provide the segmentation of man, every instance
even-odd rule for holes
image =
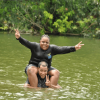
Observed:
[[[39,62],[44,61],[46,61],[48,64],[48,75],[52,76],[51,77],[50,80],[51,84],[56,85],[57,85],[60,73],[56,68],[52,67],[51,63],[52,61],[53,56],[57,55],[58,54],[64,54],[76,51],[77,50],[81,49],[81,47],[85,44],[81,44],[82,42],[82,41],[76,45],[74,46],[59,46],[50,44],[50,39],[48,35],[42,35],[42,36],[39,43],[35,42],[32,42],[28,41],[20,36],[20,34],[17,28],[17,30],[16,30],[15,28],[15,33],[16,31],[15,36],[17,40],[19,40],[20,43],[31,50],[31,57],[28,64],[25,69],[25,72],[28,76],[29,82],[30,80],[30,85],[33,87],[37,87],[38,81],[37,75],[38,71],[38,66]],[[27,68],[31,67],[30,68],[30,69]]]
[[[56,85],[52,85],[49,79],[49,75],[47,75],[48,71],[48,64],[46,62],[42,61],[41,61],[38,66],[38,75],[37,73],[38,81],[38,86],[36,87],[32,87],[30,84],[28,78],[27,80],[24,86],[24,87],[33,88],[39,88],[37,87],[46,88],[61,88],[58,84]],[[28,67],[31,68],[31,67],[32,66]]]

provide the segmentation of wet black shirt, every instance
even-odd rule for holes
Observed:
[[[19,42],[31,50],[31,57],[29,61],[29,64],[36,64],[34,65],[38,66],[38,63],[42,61],[46,61],[48,64],[50,68],[51,65],[52,57],[57,54],[64,54],[76,51],[75,48],[75,46],[63,46],[49,45],[49,48],[46,50],[41,49],[40,44],[35,42],[30,42],[25,39],[21,37],[17,40],[19,40]]]
[[[47,87],[45,83],[46,81],[46,77],[43,79],[41,78],[39,74],[37,74],[38,82],[38,86],[36,87],[47,88],[48,88],[48,85]],[[28,78],[27,79],[26,83],[29,84],[30,84]]]
[[[37,74],[38,80],[38,87],[47,88],[48,88],[48,85],[47,87],[45,83],[46,81],[46,76],[43,80],[39,75],[40,74]]]

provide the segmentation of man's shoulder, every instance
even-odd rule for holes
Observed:
[[[39,46],[39,43],[35,42],[31,42],[32,46],[37,47]]]
[[[50,48],[53,48],[57,46],[58,45],[52,44],[50,44]]]

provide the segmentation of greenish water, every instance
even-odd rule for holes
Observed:
[[[78,51],[67,54],[57,55],[53,57],[52,66],[58,69],[60,72],[59,84],[62,86],[62,89],[32,89],[24,88],[23,86],[25,82],[27,77],[24,72],[24,70],[30,58],[31,54],[30,50],[25,47],[18,42],[15,38],[14,34],[4,34],[0,33],[0,99],[9,100],[58,100],[84,100],[82,99],[89,100],[100,100],[100,40],[83,38],[75,37],[54,36],[50,36],[51,42],[51,44],[55,44],[61,46],[65,46],[65,45],[69,46],[73,46],[77,44],[78,42],[82,41],[85,45],[79,50]],[[25,35],[21,35],[21,36],[30,41],[37,42],[39,42],[40,37],[38,36]]]

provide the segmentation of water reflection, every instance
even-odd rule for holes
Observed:
[[[30,55],[30,51],[23,46],[19,44],[19,43],[15,38],[13,34],[11,35],[6,35],[0,34],[0,99],[11,100],[53,100],[57,99],[66,100],[71,100],[78,99],[83,100],[81,99],[95,100],[99,100],[100,98],[100,78],[99,80],[100,74],[99,67],[100,63],[99,58],[100,60],[100,45],[99,47],[100,41],[98,40],[87,39],[72,37],[52,37],[51,35],[52,39],[51,44],[64,45],[75,45],[75,43],[77,43],[82,40],[85,45],[82,49],[74,53],[67,54],[63,55],[58,55],[53,58],[52,66],[53,66],[59,70],[60,72],[60,78],[58,83],[62,86],[62,89],[33,89],[25,88],[23,87],[27,77],[24,72],[25,66],[27,65]],[[36,40],[34,41],[37,42],[39,41],[39,37],[32,37],[25,35],[22,36],[30,41]],[[61,41],[62,42],[58,43],[58,38],[60,42]],[[73,42],[71,41],[72,39],[73,41]]]

